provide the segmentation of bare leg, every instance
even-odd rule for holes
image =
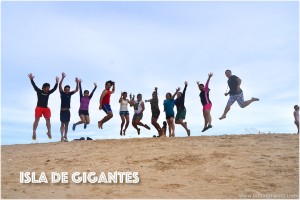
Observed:
[[[244,108],[250,104],[255,101],[259,101],[259,99],[257,98],[252,97],[252,99],[247,101],[245,101],[243,106],[240,107],[243,108]]]
[[[219,118],[221,120],[225,118],[226,118],[226,116],[228,112],[229,111],[231,106],[229,105],[228,104],[225,108],[223,115]]]
[[[139,136],[140,134],[140,130],[137,126],[138,122],[139,124],[139,119],[135,119],[137,120],[133,120],[132,123],[133,127],[137,130],[138,134]]]
[[[151,121],[152,125],[157,129],[159,135],[160,135],[161,129],[160,125],[157,123],[157,119],[156,118],[152,118]]]
[[[169,137],[172,137],[172,130],[171,132],[172,127],[171,120],[169,119],[167,119],[168,127],[169,133]]]
[[[122,137],[122,133],[123,127],[125,123],[125,119],[124,115],[119,116],[121,117],[121,122],[122,120],[121,125],[120,134]]]
[[[69,123],[70,122],[65,123],[65,126],[64,137],[67,141],[68,140],[67,135],[68,131],[68,127]]]
[[[46,125],[48,130],[47,134],[49,139],[51,139],[52,138],[51,133],[51,127],[50,118],[45,118],[46,121]]]
[[[172,137],[175,137],[175,129],[174,118],[172,118],[174,117],[170,118],[172,131]]]
[[[61,142],[63,142],[65,129],[65,123],[61,122],[60,133],[61,131]]]
[[[205,111],[203,111],[204,123],[204,129],[207,128],[208,121],[207,116]]]
[[[76,125],[83,124],[81,123],[86,123],[86,120],[85,115],[80,115],[80,118],[81,120],[74,124],[73,125],[73,130],[75,130]]]
[[[36,129],[37,129],[40,118],[41,117],[35,117],[35,119],[33,125],[33,134],[32,139],[35,140],[36,138]]]
[[[183,119],[178,119],[180,120],[175,120],[175,124],[181,124],[186,131],[188,135],[189,137],[190,135],[190,131],[187,127],[187,125],[184,121],[183,123]]]
[[[98,128],[102,128],[100,129],[104,128],[102,127],[104,123],[105,123],[110,120],[113,116],[113,113],[112,112],[108,112],[106,116],[100,121],[98,121]]]
[[[299,134],[299,122],[295,121],[295,125],[296,125],[298,132],[297,130],[297,134]]]
[[[128,127],[129,123],[129,115],[126,115],[125,117],[126,121],[125,128],[123,132],[124,137],[125,135],[125,133]]]

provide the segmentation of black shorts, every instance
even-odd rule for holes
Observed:
[[[68,110],[61,110],[60,113],[60,120],[62,123],[66,123],[70,122],[70,111]]]
[[[167,115],[166,114],[166,119],[174,118],[174,112],[173,114]]]
[[[88,110],[79,110],[78,114],[79,112],[79,116],[82,115],[89,115],[89,114]]]
[[[157,119],[158,119],[160,114],[160,110],[153,110],[152,113],[152,118]]]

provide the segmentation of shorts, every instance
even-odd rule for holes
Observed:
[[[166,119],[174,118],[174,113],[169,113],[167,114],[166,112]]]
[[[227,105],[231,106],[236,100],[241,108],[242,107],[244,106],[244,101],[243,92],[240,93],[235,95],[231,95],[229,98]]]
[[[129,112],[127,111],[121,111],[119,112],[120,116],[123,115],[125,116],[129,115]]]
[[[143,117],[143,113],[138,113],[140,114],[135,113],[132,120],[134,121],[138,119],[141,120]]]
[[[66,123],[70,122],[70,117],[71,113],[70,115],[70,110],[61,110],[60,113],[60,120],[62,123]]]
[[[152,112],[152,118],[157,119],[158,119],[160,114],[160,110],[155,110],[153,111]]]
[[[38,107],[38,105],[35,109],[35,117],[38,118],[44,116],[44,118],[48,118],[47,119],[51,117],[51,110],[47,107],[48,108]]]
[[[211,110],[212,106],[212,104],[210,103],[203,106],[203,112],[207,110]]]
[[[178,110],[176,116],[175,120],[185,119],[186,113],[186,109],[180,109],[182,110]]]
[[[104,104],[106,105],[102,105],[103,112],[104,111],[107,115],[108,112],[112,112],[111,107],[109,104]]]
[[[79,110],[78,114],[79,112],[79,116],[82,115],[89,115],[89,111],[87,110]]]

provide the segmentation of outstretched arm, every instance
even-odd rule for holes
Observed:
[[[211,78],[213,75],[213,73],[209,73],[208,76],[207,83],[206,81],[205,88],[203,89],[208,90],[208,88],[209,82]]]
[[[76,84],[76,88],[73,92],[72,90],[73,94],[77,92],[78,90],[79,80],[76,76],[75,80]]]
[[[33,74],[31,73],[29,74],[28,75],[28,76],[35,91],[37,92],[41,92],[41,91],[36,85],[33,79],[34,79],[35,76],[31,75]]]
[[[59,77],[56,77],[56,83],[54,87],[54,88],[49,91],[49,94],[51,94],[57,89],[59,80]]]
[[[63,91],[62,86],[63,81],[66,76],[64,72],[62,72],[62,77],[60,82],[59,83],[59,91],[62,92]]]
[[[94,83],[94,88],[90,95],[89,96],[90,100],[91,99],[97,87],[97,85],[98,84]]]
[[[171,98],[174,99],[176,95],[180,90],[180,87],[178,87],[175,92]]]

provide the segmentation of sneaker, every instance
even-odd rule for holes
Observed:
[[[73,132],[74,130],[75,132],[76,124],[73,124],[72,128]]]
[[[84,127],[85,130],[87,128],[87,124],[85,122]]]

